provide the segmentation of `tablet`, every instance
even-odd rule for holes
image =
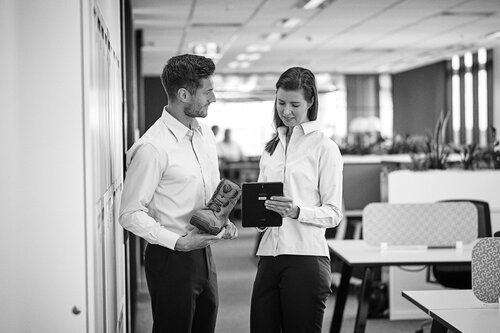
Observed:
[[[283,182],[253,182],[251,183],[243,183],[242,188],[242,227],[273,227],[282,225],[282,217],[279,213],[266,209],[264,203],[273,196],[283,196]]]

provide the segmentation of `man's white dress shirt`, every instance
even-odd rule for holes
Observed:
[[[126,229],[143,238],[151,244],[158,244],[173,250],[179,237],[188,233],[189,228],[189,221],[194,212],[204,207],[214,193],[220,179],[214,134],[209,127],[194,120],[190,130],[172,116],[164,109],[161,117],[151,127],[130,149],[127,153],[127,162],[128,168],[124,184],[120,209],[120,224]]]
[[[300,213],[297,219],[283,218],[283,225],[279,227],[270,227],[265,230],[257,254],[261,256],[275,256],[284,254],[301,255],[329,256],[329,252],[325,237],[325,228],[338,226],[342,218],[342,190],[343,160],[337,144],[322,132],[317,121],[311,121],[295,126],[290,139],[288,148],[286,148],[286,127],[278,127],[279,142],[272,156],[265,150],[260,161],[260,168],[259,181],[264,182],[280,181],[284,183],[284,195],[291,198],[296,206],[300,206]]]

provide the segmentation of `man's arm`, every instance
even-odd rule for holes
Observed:
[[[138,147],[130,153],[133,153],[128,169],[124,184],[121,202],[119,222],[125,229],[143,238],[151,244],[158,244],[173,250],[180,236],[162,227],[160,223],[147,214],[148,210],[147,206],[151,200],[156,189],[161,179],[162,171],[160,155],[156,148],[150,144],[145,144]]]

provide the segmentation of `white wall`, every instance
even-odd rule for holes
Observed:
[[[82,105],[82,87],[80,23],[80,3],[75,1],[49,1],[28,1],[2,0],[2,50],[1,121],[2,164],[0,175],[0,222],[0,261],[2,268],[0,279],[0,332],[6,332],[84,332],[86,319],[85,236]],[[71,310],[75,305],[83,312],[75,316]]]
[[[500,139],[500,45],[493,48],[493,105],[493,125],[497,130],[497,138]]]
[[[121,190],[122,174],[122,140],[119,0],[87,0],[75,1],[57,0],[35,1],[0,0],[0,142],[1,148],[0,179],[0,280],[0,332],[115,332],[124,328],[124,262],[122,232],[115,223],[114,215]],[[96,53],[96,44],[93,10],[101,6],[102,24],[107,26],[115,60],[108,63],[109,55]],[[104,192],[92,185],[102,170],[111,176]],[[91,79],[93,67],[103,82],[97,85],[95,76]],[[94,117],[106,112],[106,123]],[[104,141],[110,143],[106,150],[100,150]],[[107,139],[96,144],[96,136]]]

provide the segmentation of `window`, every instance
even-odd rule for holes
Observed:
[[[492,67],[491,60],[491,52],[484,49],[480,49],[476,52],[467,52],[461,55],[455,55],[450,61],[450,69],[449,74],[451,85],[451,94],[453,142],[456,144],[469,144],[476,143],[483,147],[488,144],[488,128],[492,118],[492,106],[490,102],[492,91],[492,84],[490,79]]]

